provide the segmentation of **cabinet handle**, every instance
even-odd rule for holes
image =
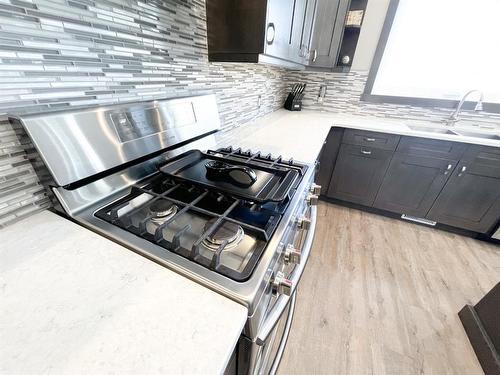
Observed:
[[[377,139],[373,138],[366,138],[365,136],[364,140],[368,142],[373,142]]]
[[[317,49],[314,49],[313,54],[312,62],[316,62],[317,56]]]
[[[308,58],[309,58],[310,53],[307,45],[303,44],[302,44],[300,49],[299,52],[299,57]]]
[[[460,174],[459,172],[458,177],[461,177],[463,175],[466,170],[466,166],[463,166],[461,169]]]
[[[369,151],[361,149],[361,153],[365,155],[371,155],[372,153],[372,151]]]
[[[271,45],[273,43],[275,36],[275,27],[274,23],[269,23],[267,28],[266,37],[266,41],[268,45]]]
[[[444,175],[448,175],[450,170],[451,170],[452,166],[452,164],[448,164],[448,165],[444,173]]]

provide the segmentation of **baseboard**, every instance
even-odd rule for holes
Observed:
[[[359,204],[328,197],[321,195],[320,200],[331,203],[379,215],[399,220],[402,220],[406,222],[410,222],[401,218],[401,214],[388,211],[372,207],[364,206]],[[495,244],[500,246],[500,240],[495,239],[487,235],[468,230],[463,229],[450,226],[438,223],[432,228],[473,238],[479,240]],[[429,227],[429,225],[416,222],[411,222],[411,223],[415,225],[419,225]]]

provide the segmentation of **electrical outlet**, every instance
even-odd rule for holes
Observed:
[[[317,102],[322,103],[324,99],[326,94],[327,86],[325,85],[320,85],[319,93],[317,98]]]

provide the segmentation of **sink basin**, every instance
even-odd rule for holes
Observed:
[[[408,125],[406,126],[412,130],[431,133],[446,134],[453,135],[457,135],[457,133],[452,131],[448,129],[442,128],[432,127],[418,126]]]
[[[463,136],[479,138],[496,140],[500,140],[500,136],[496,135],[497,134],[485,133],[480,133],[467,131],[457,130],[456,133]]]

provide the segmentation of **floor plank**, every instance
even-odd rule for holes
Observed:
[[[291,334],[279,371],[279,375],[290,374],[464,374],[471,375],[483,373],[463,329],[457,314],[464,304],[474,304],[500,280],[500,247],[465,237],[332,204],[321,202],[319,206],[317,231],[313,251],[298,291],[297,307]]]

